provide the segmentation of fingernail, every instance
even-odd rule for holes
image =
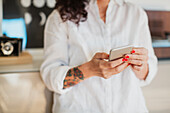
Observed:
[[[128,66],[132,64],[130,63],[129,63]]]
[[[128,61],[128,59],[123,58],[122,60],[123,62]]]
[[[133,49],[131,53],[135,53],[135,49],[134,51]]]
[[[128,54],[125,58],[129,58]]]
[[[124,63],[125,59],[125,58],[123,58],[122,60]]]
[[[108,56],[109,58],[109,55]]]

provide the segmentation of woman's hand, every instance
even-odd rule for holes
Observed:
[[[106,79],[111,77],[111,76],[121,72],[122,71],[126,68],[128,67],[128,63],[125,63],[126,60],[122,58],[114,61],[109,62],[104,60],[109,58],[109,55],[105,53],[96,53],[92,60],[88,62],[77,67],[75,67],[71,69],[68,71],[64,81],[64,89],[75,85],[86,79],[87,79],[93,76],[97,76],[102,77]]]
[[[129,54],[125,55],[125,58],[129,59],[127,60],[129,61],[125,61],[130,64],[131,64],[132,69],[136,75],[137,77],[138,78],[142,80],[145,80],[148,74],[149,69],[148,68],[148,62],[147,64],[148,60],[148,50],[144,48],[134,48],[132,52],[132,54]]]
[[[126,68],[128,67],[128,63],[125,63],[123,59],[123,58],[113,61],[108,62],[103,59],[108,59],[109,57],[110,56],[106,53],[96,53],[92,59],[92,60],[80,66],[79,68],[82,72],[84,75],[84,76],[88,77],[97,76],[102,77],[106,79],[110,78],[113,75],[117,74],[121,72]]]

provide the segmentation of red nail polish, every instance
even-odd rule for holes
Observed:
[[[129,63],[128,66],[132,64],[130,63]]]
[[[133,49],[131,53],[135,53],[135,49],[134,51]]]
[[[129,56],[124,57],[127,58],[129,58]]]
[[[128,59],[123,58],[122,60],[123,62],[128,61]]]
[[[109,58],[109,55],[108,56]]]

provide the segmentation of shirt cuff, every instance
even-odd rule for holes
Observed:
[[[61,76],[58,78],[57,78],[55,87],[56,86],[57,86],[57,90],[54,92],[61,94],[63,94],[71,90],[73,88],[71,87],[64,89],[63,90],[64,85],[64,81],[68,71],[70,71],[68,70],[74,67],[72,66],[66,66],[62,67],[58,67],[63,69],[60,69],[63,71],[59,71],[58,74],[59,75],[63,75]],[[58,70],[60,70],[59,68]]]
[[[149,71],[147,76],[145,80],[139,80],[140,83],[139,83],[141,87],[143,87],[149,85],[151,83],[157,72],[157,64],[152,62],[153,61],[148,61],[148,65]]]

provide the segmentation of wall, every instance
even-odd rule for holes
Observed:
[[[132,2],[136,4],[140,5],[144,8],[150,10],[159,10],[170,11],[170,0],[125,0],[131,2]]]
[[[168,35],[169,37],[170,33],[170,22],[169,24],[170,16],[170,11],[147,11],[148,16],[149,20],[149,24],[152,36],[156,36],[153,38],[157,38],[166,39]]]
[[[156,76],[152,82],[151,83],[151,84],[145,87],[143,87],[143,92],[146,100],[146,104],[150,112],[148,113],[170,113],[170,81],[169,83],[170,77],[170,61],[166,60],[168,61],[164,60],[166,61],[159,61],[158,70],[158,72]]]
[[[0,36],[2,36],[2,24],[1,26],[2,22],[1,24],[2,20],[2,0],[0,0]]]
[[[55,0],[4,0],[3,3],[3,18],[6,19],[23,18],[25,19],[26,26],[27,32],[27,48],[42,48],[43,46],[43,38],[45,22],[46,22],[48,16],[53,10],[55,6]]]

